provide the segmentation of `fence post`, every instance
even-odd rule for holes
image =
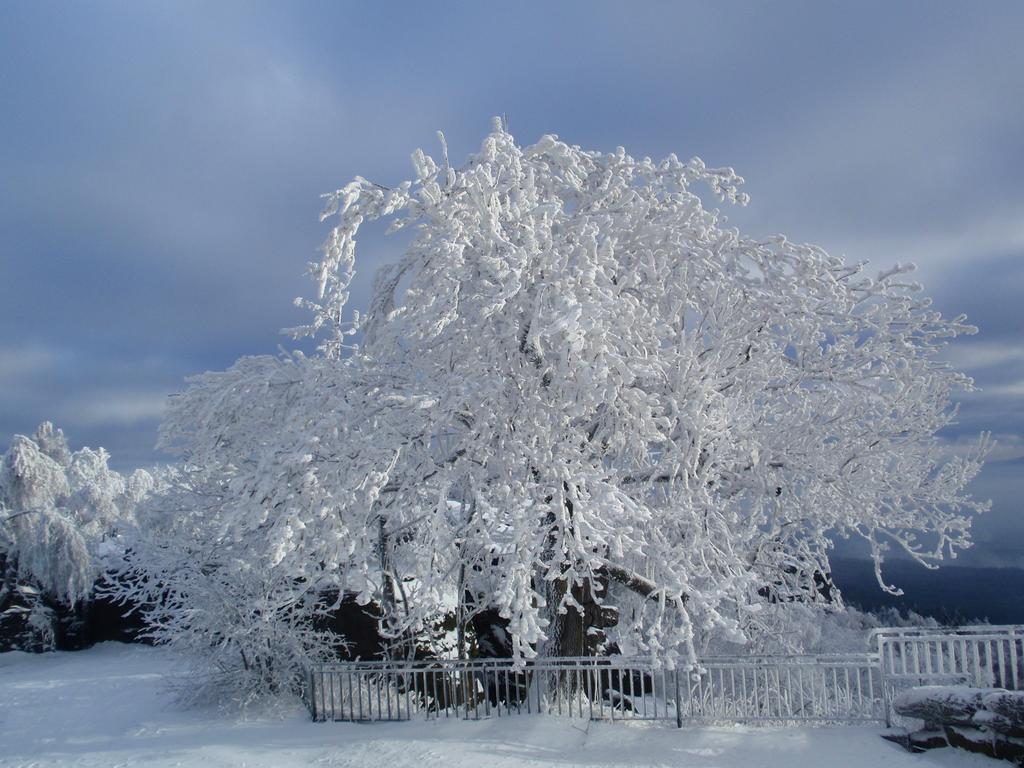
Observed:
[[[309,671],[309,689],[308,693],[309,697],[308,701],[314,723],[318,721],[317,712],[315,686],[315,674],[312,666]]]
[[[682,712],[681,689],[679,677],[679,670],[678,666],[673,671],[675,690],[676,720],[677,728],[682,728]]]
[[[887,681],[885,653],[885,637],[880,633],[876,635],[877,645],[877,654],[879,673],[879,681],[881,689],[882,700],[882,704],[884,711],[885,724],[887,728],[892,728],[891,703],[890,687]]]

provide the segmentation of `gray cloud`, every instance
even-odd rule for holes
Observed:
[[[106,445],[121,468],[163,459],[153,450],[162,399],[192,373],[225,367],[242,354],[273,353],[284,340],[277,331],[304,320],[290,300],[308,289],[302,273],[326,232],[317,220],[321,195],[360,174],[391,185],[409,174],[409,153],[419,145],[436,152],[435,129],[445,130],[454,160],[476,149],[492,115],[505,113],[522,142],[552,131],[575,143],[607,150],[621,144],[636,155],[699,155],[713,165],[732,164],[749,179],[750,207],[728,212],[732,222],[759,235],[777,231],[877,265],[915,260],[928,291],[945,314],[967,313],[982,333],[953,345],[949,358],[976,378],[980,391],[963,396],[959,422],[945,437],[957,445],[984,429],[1000,434],[1004,452],[976,485],[996,502],[977,558],[994,553],[1007,532],[1024,533],[1016,512],[1023,487],[1012,471],[1024,430],[1024,330],[1017,298],[1024,292],[1024,194],[1018,179],[1024,166],[1024,55],[1018,41],[1024,7],[1012,1],[960,6],[929,3],[732,5],[584,2],[449,7],[322,3],[98,4],[0,3],[0,169],[0,389],[0,443],[48,418],[59,418],[75,443]],[[394,256],[401,243],[371,229],[363,239],[352,303],[364,307],[374,267]],[[1024,554],[1011,546],[997,561]]]

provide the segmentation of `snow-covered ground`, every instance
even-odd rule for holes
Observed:
[[[881,739],[874,728],[762,729],[742,727],[677,729],[668,725],[572,722],[552,717],[518,717],[475,722],[452,721],[375,724],[311,723],[299,705],[284,705],[272,713],[231,715],[216,711],[181,710],[169,704],[163,676],[175,670],[175,658],[165,650],[108,643],[82,652],[30,655],[18,652],[0,654],[0,766],[129,766],[201,768],[232,766],[287,768],[294,766],[385,766],[389,768],[539,766],[685,766],[736,768],[931,768],[935,766],[970,766],[994,768],[1003,763],[947,749],[914,756]]]

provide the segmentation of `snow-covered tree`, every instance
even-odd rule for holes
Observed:
[[[0,554],[4,563],[1,605],[15,589],[22,598],[29,598],[30,607],[37,613],[45,610],[44,599],[70,607],[90,596],[97,580],[105,568],[115,564],[122,550],[117,538],[132,522],[133,507],[153,488],[150,474],[140,469],[126,477],[108,468],[109,455],[105,450],[84,448],[72,453],[62,431],[45,421],[31,438],[16,434],[7,453],[0,460]]]
[[[586,629],[578,619],[581,597],[619,612],[614,638],[623,651],[651,653],[669,662],[692,653],[695,632],[741,637],[771,588],[776,598],[813,594],[835,536],[866,540],[878,566],[892,545],[928,565],[969,545],[970,513],[984,508],[964,491],[981,466],[986,441],[970,456],[948,459],[935,435],[955,417],[949,395],[972,384],[936,355],[956,335],[975,332],[962,318],[944,319],[898,266],[873,276],[815,246],[742,235],[700,197],[746,204],[736,172],[670,156],[662,161],[584,150],[548,135],[525,149],[499,124],[461,168],[414,153],[415,178],[390,188],[359,178],[329,196],[324,216],[337,222],[311,272],[317,285],[310,325],[295,331],[320,337],[318,355],[243,359],[228,371],[201,376],[173,403],[163,429],[163,444],[224,481],[206,507],[223,542],[311,588],[337,587],[383,605],[385,630],[395,637],[422,630],[455,598],[464,622],[471,611],[494,607],[508,620],[516,655],[580,653]],[[367,316],[346,312],[360,226],[381,218],[414,233],[402,256],[379,271]]]

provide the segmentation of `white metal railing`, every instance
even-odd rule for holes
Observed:
[[[971,626],[955,628],[881,628],[871,632],[886,678],[896,687],[943,683],[960,683],[980,687],[998,687],[1013,690],[1024,690],[1024,626],[1017,625],[999,626]]]
[[[879,660],[874,654],[848,654],[831,656],[806,656],[709,658],[701,661],[699,673],[689,673],[690,686],[683,691],[682,708],[683,719],[693,721],[764,722],[857,722],[886,720],[886,707]]]
[[[806,721],[827,722],[882,721],[885,715],[878,661],[873,654],[854,656],[709,659],[691,671],[654,666],[649,659],[601,658],[586,657],[532,660],[517,668],[510,660],[444,660],[424,662],[360,662],[320,665],[310,670],[307,703],[315,720],[369,721],[453,717],[473,719],[539,713],[589,719],[667,720],[677,722],[761,722]]]
[[[680,726],[691,722],[823,723],[891,722],[891,697],[903,687],[941,682],[1024,689],[1024,626],[993,626],[950,629],[885,628],[872,631],[870,640],[878,652],[824,656],[742,656],[705,658],[693,669],[671,669],[657,665],[647,658],[605,657],[540,658],[517,664],[508,659],[349,662],[319,665],[309,670],[305,698],[314,720],[378,721],[422,718],[479,718],[531,714],[550,714],[589,719],[669,720]]]
[[[534,659],[517,666],[509,659],[353,662],[319,665],[310,670],[307,702],[315,720],[405,720],[416,716],[476,718],[541,713],[593,718],[675,719],[676,684],[681,680],[674,670],[658,669],[647,659],[581,657]]]

